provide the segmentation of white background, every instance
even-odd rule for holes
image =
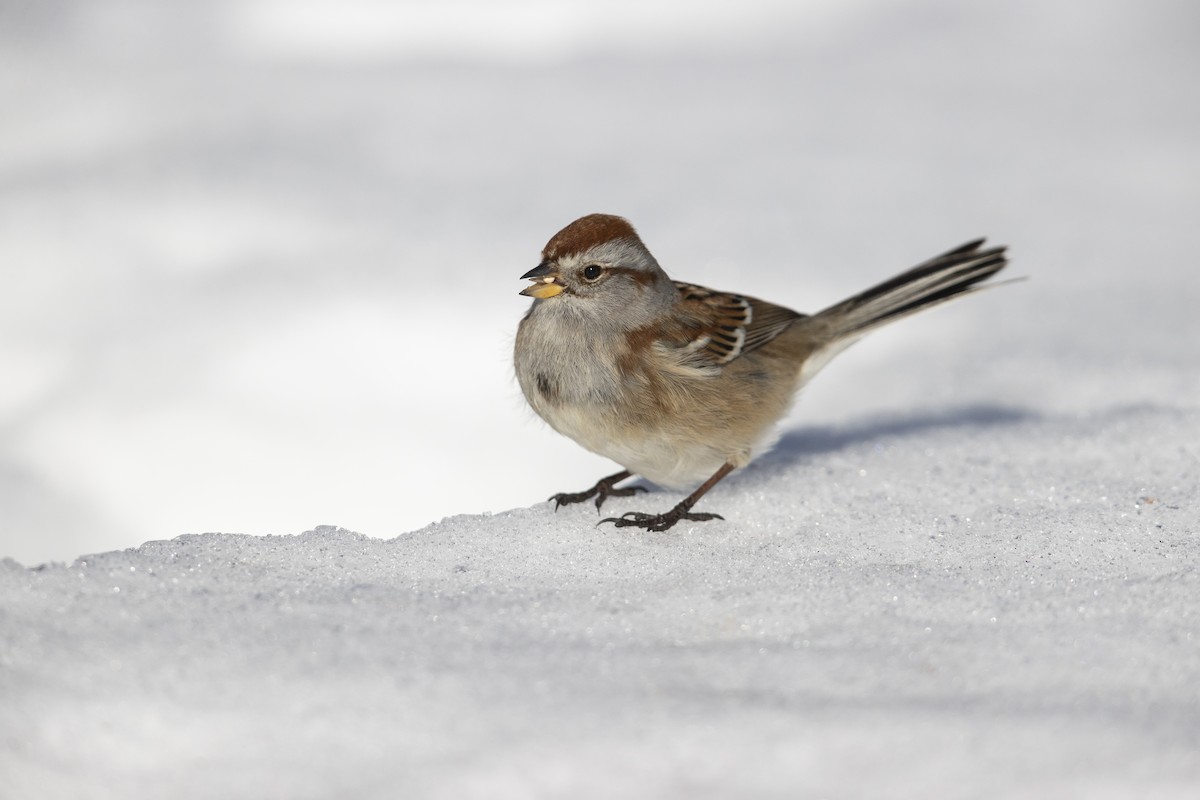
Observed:
[[[119,2],[0,2],[0,795],[22,798],[357,797],[1198,797],[1200,370],[1198,12],[1190,2],[532,3]],[[671,275],[813,311],[977,234],[1011,245],[1012,274],[1030,278],[885,329],[838,358],[803,395],[776,450],[719,485],[702,504],[728,518],[657,535],[595,527],[594,508],[551,509],[541,499],[614,470],[531,418],[510,374],[512,332],[528,301],[516,295],[548,236],[592,210],[628,215]],[[667,509],[681,495],[658,491],[612,504],[611,511]]]
[[[1195,13],[1189,4],[988,3],[769,3],[710,4],[107,2],[7,3],[1,12],[4,123],[0,123],[0,327],[0,496],[7,511],[0,552],[32,564],[189,532],[289,533],[329,522],[385,538],[453,513],[503,510],[590,482],[614,466],[559,439],[525,410],[509,368],[512,334],[527,301],[515,295],[548,236],[577,216],[597,210],[629,216],[670,274],[812,311],[977,234],[1013,245],[1014,270],[1033,282],[861,344],[812,386],[789,426],[825,424],[987,400],[1074,410],[1168,398],[1195,387],[1197,326],[1190,312],[1155,337],[1147,329],[1198,298],[1192,260],[1198,199],[1197,108],[1191,97]],[[1133,359],[1162,382],[1137,386],[1119,377]],[[1052,388],[1060,358],[1082,371]],[[933,364],[934,374],[913,381],[917,363]]]

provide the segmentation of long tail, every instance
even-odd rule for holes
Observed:
[[[1004,246],[981,250],[985,240],[981,238],[949,251],[816,314],[796,321],[794,326],[803,328],[813,346],[801,363],[797,385],[803,385],[837,354],[875,328],[947,301],[1002,284],[976,285],[1004,268],[1007,263]]]
[[[814,317],[831,326],[837,338],[847,337],[852,340],[874,328],[952,299],[990,287],[976,285],[1003,269],[1007,263],[1004,246],[980,249],[986,240],[981,238],[944,253],[820,312]]]

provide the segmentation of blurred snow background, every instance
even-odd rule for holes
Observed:
[[[2,1],[0,11],[0,798],[387,797],[1195,797],[1200,783],[1200,570],[1200,287],[1195,263],[1200,215],[1200,11],[1190,2],[517,3]],[[901,323],[846,352],[804,393],[778,448],[704,499],[729,519],[660,535],[596,528],[593,508],[550,509],[541,499],[614,469],[530,419],[511,376],[508,350],[526,301],[515,294],[547,237],[591,210],[627,214],[672,274],[812,311],[976,234],[1010,244],[1019,283]],[[666,508],[679,496],[658,491],[611,508]]]
[[[1189,2],[828,3],[271,2],[7,1],[0,12],[0,260],[6,288],[0,294],[0,500],[6,512],[0,552],[31,564],[188,532],[290,533],[326,521],[387,538],[452,513],[502,510],[591,482],[613,466],[560,439],[525,412],[508,363],[513,330],[525,306],[519,279],[553,231],[584,212],[626,214],[672,274],[812,310],[980,233],[1013,245],[1014,271],[1034,281],[891,330],[842,357],[807,393],[790,427],[838,424],[884,414],[925,414],[985,403],[1072,414],[1197,397],[1196,219],[1200,219],[1197,12]]]

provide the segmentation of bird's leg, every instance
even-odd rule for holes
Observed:
[[[562,506],[586,501],[594,496],[596,497],[595,504],[598,512],[606,499],[613,496],[619,497],[630,496],[640,491],[647,491],[644,487],[636,486],[619,489],[614,488],[615,484],[632,476],[630,471],[622,471],[599,480],[592,488],[581,492],[556,494],[548,499],[555,502],[555,510]]]
[[[701,497],[734,469],[733,464],[725,463],[706,481],[696,490],[672,509],[663,514],[653,515],[640,512],[629,512],[618,518],[606,518],[600,522],[611,522],[618,527],[637,527],[652,531],[666,531],[682,520],[703,521],[714,519],[724,519],[720,515],[712,513],[694,513],[689,511]]]

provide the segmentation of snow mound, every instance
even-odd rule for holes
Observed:
[[[3,703],[0,707],[0,769],[12,798],[502,797],[1053,796],[1189,797],[1199,785],[1200,588],[1196,454],[1167,440],[1200,422],[1194,412],[1144,406],[1080,420],[993,408],[876,421],[858,429],[794,431],[768,456],[714,491],[704,504],[729,518],[656,535],[598,526],[595,508],[536,506],[488,516],[457,516],[386,542],[328,526],[295,536],[193,535],[28,570],[9,560],[0,567]],[[612,510],[665,507],[679,496],[655,491],[613,503]]]

